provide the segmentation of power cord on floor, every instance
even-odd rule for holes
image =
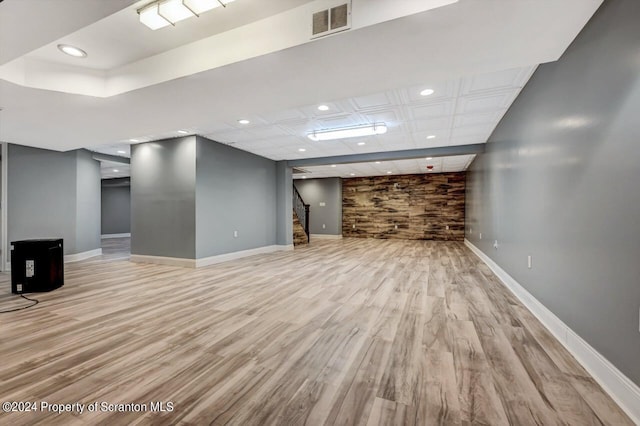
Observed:
[[[38,300],[27,297],[20,293],[20,297],[29,301],[33,302],[33,303],[27,306],[22,307],[8,310],[4,310],[0,311],[0,313],[7,313],[19,311],[27,309],[32,307],[38,304],[39,302]]]

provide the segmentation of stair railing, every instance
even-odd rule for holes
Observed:
[[[295,186],[293,186],[293,205],[294,209],[303,228],[307,236],[307,240],[310,241],[309,224],[309,211],[310,205],[305,203]]]

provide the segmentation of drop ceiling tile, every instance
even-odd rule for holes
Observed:
[[[499,121],[506,111],[506,109],[500,109],[500,110],[488,112],[480,113],[459,114],[455,116],[453,123],[453,127],[483,126],[481,125],[495,126]]]
[[[400,108],[393,107],[393,108],[381,110],[373,112],[365,112],[361,114],[367,123],[375,123],[382,122],[388,125],[394,124],[403,121],[402,113]]]
[[[431,83],[426,82],[422,85],[414,86],[404,89],[399,90],[398,92],[401,99],[404,104],[412,104],[436,102],[440,102],[452,99],[457,97],[460,83],[458,79]],[[420,95],[420,92],[425,89],[430,89],[435,90],[433,94],[426,96]]]
[[[320,125],[320,129],[331,129],[343,127],[357,126],[359,125],[368,124],[357,115],[355,114],[343,114],[339,115],[334,115],[330,117],[320,118],[317,120]]]
[[[507,109],[519,92],[519,89],[511,89],[495,93],[476,95],[470,95],[462,97],[458,100],[456,114],[464,114],[495,111]]]
[[[535,67],[524,67],[483,74],[464,78],[461,87],[461,96],[480,94],[484,92],[517,88],[522,88],[526,83],[530,77]]]
[[[431,134],[441,133],[446,130],[448,132],[452,125],[452,115],[435,118],[428,118],[419,120],[415,120],[408,122],[409,127],[412,133],[419,132],[425,132]]]
[[[448,116],[452,114],[454,110],[454,102],[450,100],[451,101],[437,102],[433,102],[421,105],[415,105],[407,107],[408,112],[407,116],[412,120],[430,119]]]
[[[385,92],[381,93],[358,97],[351,98],[351,103],[356,111],[360,111],[374,109],[387,109],[393,107],[397,102],[395,96],[392,92]]]
[[[263,120],[268,123],[274,124],[287,123],[292,121],[307,120],[307,116],[301,111],[297,109],[291,109],[284,111],[276,111],[260,114],[259,117]]]

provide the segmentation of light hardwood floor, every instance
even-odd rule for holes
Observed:
[[[23,413],[0,414],[0,425],[149,424],[321,425],[325,424],[398,425],[472,424],[557,425],[632,424],[628,418],[548,332],[499,282],[482,262],[460,243],[414,241],[346,239],[317,241],[296,251],[256,256],[196,270],[130,263],[118,256],[117,241],[103,258],[66,265],[66,286],[51,293],[35,295],[42,303],[26,311],[0,315],[0,401],[147,403],[151,401],[172,401],[176,407],[170,413],[86,413],[81,414]],[[0,309],[26,302],[8,296],[8,276],[0,282]]]

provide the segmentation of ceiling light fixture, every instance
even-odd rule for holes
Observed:
[[[130,139],[130,142],[136,143],[141,141],[137,139],[136,139]]]
[[[319,105],[317,108],[318,110],[323,111],[328,111],[330,109],[329,106],[325,105]]]
[[[300,152],[304,152],[307,150],[304,148],[299,148],[298,151]]]
[[[355,176],[355,173],[350,173],[350,176]]]
[[[335,165],[331,165],[332,168],[338,167]]]
[[[235,0],[156,0],[137,11],[141,23],[153,30],[156,30],[171,25],[175,25],[175,23],[191,17],[199,17],[200,14],[220,6],[227,7],[225,6]]]
[[[356,145],[363,146],[367,144],[364,142],[358,142],[358,144]]]
[[[392,171],[387,171],[387,174],[392,174]]]
[[[117,153],[122,154],[126,154],[126,151],[122,150],[118,150]]]
[[[116,173],[120,171],[117,169],[113,169],[113,172],[117,172]]]
[[[250,121],[246,119],[239,119],[238,122],[240,124],[245,125],[250,123]]]
[[[190,132],[183,130],[178,130],[177,133],[182,134],[187,134]]]
[[[307,134],[308,138],[314,141],[321,141],[341,139],[351,138],[355,137],[372,136],[387,133],[387,126],[383,123],[376,123],[374,124],[361,126],[349,127],[315,131]]]
[[[428,96],[433,94],[434,92],[434,90],[432,89],[425,89],[420,92],[421,97],[422,96]]]
[[[375,164],[381,164],[381,162],[380,161],[376,161]]]
[[[78,58],[84,58],[88,56],[86,52],[83,50],[73,46],[64,44],[58,44],[58,49],[64,53],[70,56],[72,56]]]
[[[437,136],[434,135],[430,135],[425,138],[427,139],[433,139]]]
[[[432,160],[432,157],[427,157],[426,160]]]
[[[306,179],[306,176],[302,176],[302,179]]]

